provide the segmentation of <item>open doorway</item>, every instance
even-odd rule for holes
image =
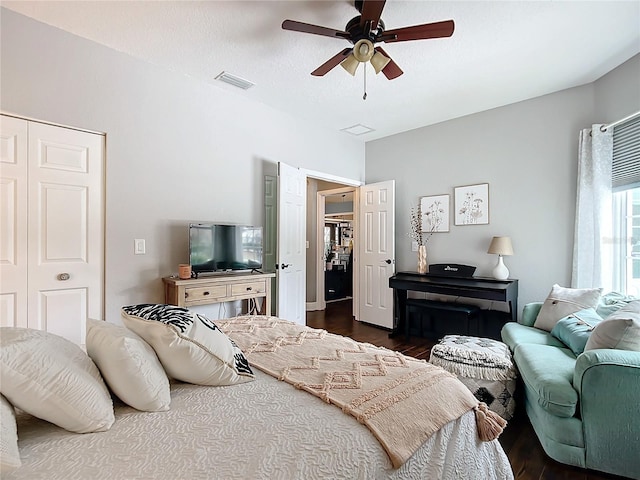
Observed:
[[[389,278],[395,273],[395,184],[393,180],[364,185],[360,182],[292,167],[279,161],[277,183],[277,244],[276,296],[277,300],[276,315],[303,324],[305,320],[305,311],[326,309],[324,278],[326,264],[324,254],[324,235],[325,201],[317,201],[320,194],[354,192],[352,286],[353,295],[351,309],[356,320],[391,329],[394,321],[393,302],[393,292],[389,287]],[[321,182],[327,182],[331,188],[326,188]],[[326,192],[333,189],[338,191]]]
[[[324,298],[325,302],[344,300],[351,300],[353,293],[354,219],[354,191],[320,194],[320,202],[324,197],[325,207],[322,252],[324,260]]]
[[[307,252],[307,311],[324,310],[327,302],[348,301],[352,312],[356,313],[353,303],[354,291],[357,284],[357,274],[354,274],[355,234],[357,230],[355,210],[357,186],[308,178],[307,237],[309,241]]]

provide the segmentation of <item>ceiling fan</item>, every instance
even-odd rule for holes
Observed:
[[[381,47],[375,47],[376,43],[382,42],[386,43],[435,38],[450,37],[454,30],[454,21],[450,20],[386,30],[381,17],[386,0],[355,0],[355,7],[361,13],[349,21],[343,31],[286,19],[282,24],[282,29],[343,39],[347,40],[354,46],[344,49],[315,70],[310,74],[316,76],[323,76],[339,64],[354,76],[359,63],[370,62],[377,74],[381,71],[391,81],[404,73],[399,67]]]

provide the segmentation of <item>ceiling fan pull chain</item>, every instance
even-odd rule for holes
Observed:
[[[363,74],[364,78],[364,89],[363,100],[366,100],[367,96],[366,85],[366,69],[367,65],[365,61],[363,64],[364,68]]]

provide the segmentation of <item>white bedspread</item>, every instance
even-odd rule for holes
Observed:
[[[116,420],[110,431],[90,434],[74,434],[32,417],[19,414],[18,435],[23,467],[3,476],[3,480],[22,479],[106,479],[110,480],[131,479],[368,479],[513,479],[513,473],[499,442],[482,442],[478,440],[473,412],[467,413],[438,432],[401,468],[394,470],[386,453],[367,428],[332,405],[256,370],[256,381],[229,387],[207,387],[184,384],[172,384],[171,411],[145,414],[123,405],[116,406]]]

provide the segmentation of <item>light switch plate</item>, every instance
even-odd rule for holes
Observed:
[[[145,240],[143,239],[135,239],[134,242],[134,254],[139,255],[144,254],[146,253],[146,249]]]

